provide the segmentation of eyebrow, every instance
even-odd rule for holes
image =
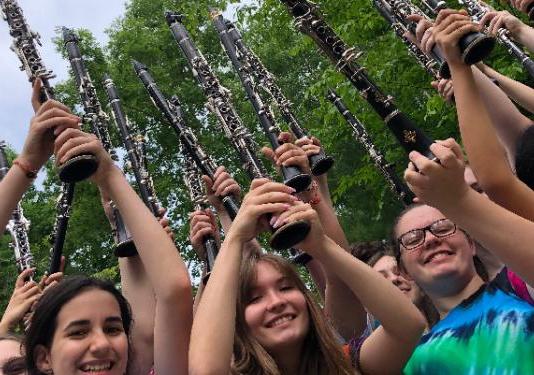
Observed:
[[[90,325],[90,320],[77,320],[69,323],[65,328],[65,330],[67,330],[72,327],[79,326],[83,326]],[[113,323],[117,322],[122,324],[122,318],[117,316],[113,316],[105,319],[106,324],[107,323]]]

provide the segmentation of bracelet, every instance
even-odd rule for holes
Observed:
[[[35,179],[39,170],[38,169],[36,170],[31,167],[29,163],[23,160],[17,158],[11,163],[14,165],[18,166],[25,174],[27,178],[31,179]]]
[[[318,192],[318,183],[314,180],[313,180],[310,186],[306,191],[306,192],[313,193],[313,196],[307,203],[313,206],[314,205],[316,205],[321,202],[321,198],[319,193]]]

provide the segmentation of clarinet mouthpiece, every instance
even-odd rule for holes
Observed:
[[[137,74],[140,74],[142,70],[147,71],[148,69],[145,65],[134,59],[132,59],[132,64]]]
[[[63,39],[65,43],[73,42],[77,42],[78,40],[78,39],[73,30],[63,26],[61,29],[63,35]]]
[[[170,26],[175,23],[178,23],[176,22],[182,23],[183,19],[184,19],[184,15],[174,12],[168,11],[168,10],[164,12],[165,17],[168,24]]]

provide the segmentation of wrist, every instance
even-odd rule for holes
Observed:
[[[123,173],[118,167],[111,163],[109,166],[101,165],[94,177],[94,180],[100,189],[110,195],[117,180],[120,180],[125,178]]]
[[[1,320],[0,323],[0,335],[4,335],[9,333],[10,329],[12,328],[10,324],[8,324],[8,322],[4,320]]]
[[[30,161],[26,158],[22,157],[17,157],[12,163],[12,165],[20,170],[24,173],[27,178],[32,180],[36,178],[39,171],[40,167],[35,167],[36,163]]]

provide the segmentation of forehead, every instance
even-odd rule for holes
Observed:
[[[0,367],[10,358],[16,357],[21,355],[21,344],[14,340],[8,339],[0,340]]]
[[[111,316],[122,316],[118,302],[112,294],[106,291],[98,289],[91,289],[82,292],[64,305],[61,309],[57,318],[58,328],[64,327],[73,321],[81,320],[96,321],[102,321]]]
[[[252,283],[253,288],[276,283],[281,279],[286,278],[286,277],[279,269],[269,262],[263,261],[259,261],[256,265],[255,270],[256,276]]]
[[[438,220],[446,218],[439,210],[429,206],[424,205],[413,208],[402,216],[398,223],[395,231],[397,235],[404,233],[411,230],[419,228],[424,227]]]
[[[372,268],[378,271],[392,269],[396,267],[397,263],[394,257],[387,255],[382,257],[381,257],[375,264]]]

